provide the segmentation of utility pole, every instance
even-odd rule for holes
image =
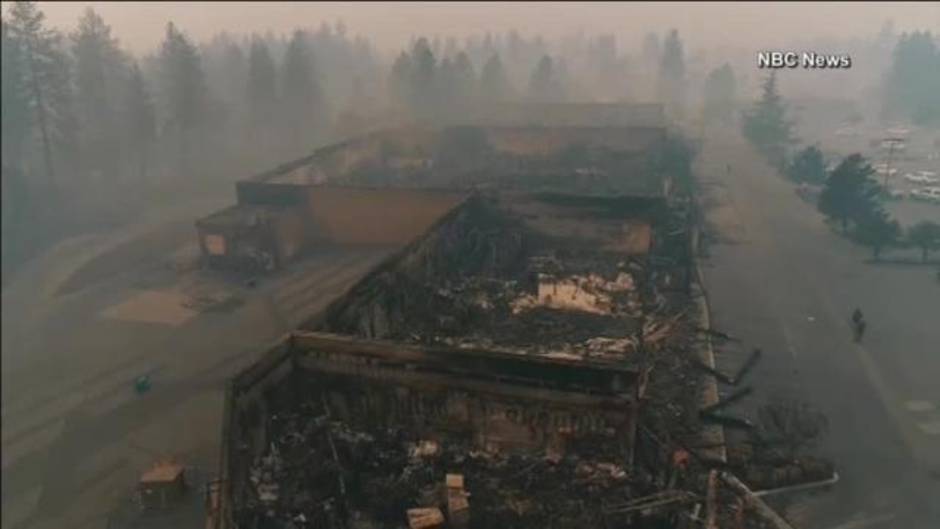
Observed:
[[[888,158],[886,163],[885,174],[883,181],[883,187],[887,188],[888,179],[891,174],[891,165],[895,148],[898,144],[903,144],[904,140],[903,138],[893,137],[895,138],[886,138],[882,140],[882,142],[889,141],[889,149]]]

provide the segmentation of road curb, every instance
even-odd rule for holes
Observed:
[[[700,321],[699,327],[707,331],[711,330],[710,306],[702,272],[698,257],[698,252],[700,237],[700,230],[697,225],[692,228],[691,238],[692,258],[694,264],[695,278],[691,285],[692,295],[698,305]],[[704,424],[701,436],[707,448],[701,452],[711,459],[727,463],[727,455],[724,428],[716,424]],[[713,406],[719,402],[717,382],[714,376],[706,374],[703,392],[701,398],[703,407]],[[716,364],[711,333],[705,332],[705,345],[697,350],[699,360],[712,369],[716,370]]]

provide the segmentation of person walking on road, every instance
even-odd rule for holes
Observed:
[[[867,326],[862,313],[859,308],[856,308],[852,315],[852,320],[854,335],[855,342],[857,343],[861,341]]]

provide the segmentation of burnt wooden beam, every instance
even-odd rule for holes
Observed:
[[[712,414],[748,396],[753,392],[753,388],[749,387],[746,387],[736,391],[724,399],[720,400],[714,404],[701,409],[699,413],[706,414]]]
[[[737,417],[718,413],[700,413],[701,419],[705,422],[719,424],[725,427],[737,429],[751,430],[755,427],[752,422],[747,419]]]
[[[536,355],[478,349],[427,347],[380,340],[368,340],[326,333],[296,332],[291,335],[295,352],[302,357],[335,355],[334,363],[341,362],[406,369],[418,373],[437,374],[483,379],[499,379],[503,382],[582,392],[611,395],[629,394],[641,376],[639,369],[619,363],[603,362],[587,359],[580,360],[552,358]]]
[[[756,365],[762,355],[761,349],[754,349],[748,358],[739,370],[735,374],[730,376],[723,373],[700,361],[694,362],[698,368],[713,376],[724,384],[735,386],[739,384],[743,379]]]
[[[728,472],[721,472],[719,476],[721,480],[732,488],[736,493],[742,497],[746,505],[754,510],[762,519],[771,524],[771,527],[778,529],[795,529],[788,522],[781,517],[758,496],[753,493],[747,486],[732,474]]]

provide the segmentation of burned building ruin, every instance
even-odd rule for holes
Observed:
[[[263,358],[233,379],[227,393],[220,469],[222,488],[210,525],[217,528],[540,527],[678,527],[699,515],[712,521],[762,511],[766,504],[717,498],[718,469],[736,469],[707,449],[701,412],[705,378],[700,368],[701,306],[694,300],[694,212],[661,157],[669,138],[664,127],[584,127],[576,124],[549,126],[464,126],[384,132],[329,148],[239,186],[239,203],[232,211],[279,211],[264,222],[276,226],[289,211],[301,216],[306,252],[332,237],[363,241],[397,229],[396,240],[421,230],[323,311],[270,348]],[[369,231],[341,205],[344,197],[385,208]],[[387,212],[412,210],[423,196],[432,204],[419,223],[403,228]],[[199,226],[201,240],[244,236],[205,218]],[[271,252],[284,263],[277,229],[259,228],[266,235],[245,241],[277,240]]]
[[[651,167],[666,138],[659,105],[550,106],[518,105],[505,108],[498,121],[496,116],[477,118],[494,124],[467,123],[441,127],[415,125],[379,131],[318,149],[310,155],[236,183],[237,204],[195,222],[204,263],[211,267],[257,273],[271,272],[315,249],[329,244],[402,245],[414,239],[473,190],[490,187],[580,188],[584,192],[654,196],[667,196],[671,190],[671,176]],[[591,114],[608,118],[596,123],[584,119]]]

